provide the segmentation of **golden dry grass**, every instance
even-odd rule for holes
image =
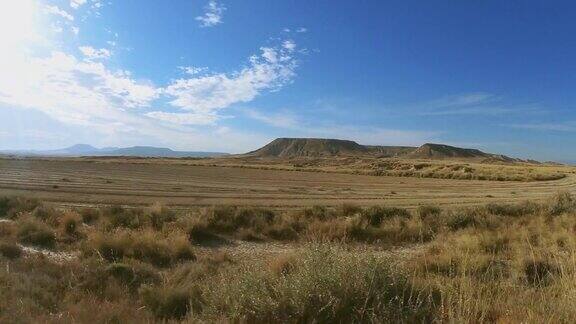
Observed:
[[[495,176],[501,173],[514,175],[514,169],[536,174],[547,172],[567,174],[566,178],[548,181],[507,181],[463,180],[408,177],[374,176],[356,174],[336,173],[346,170],[336,165],[324,173],[278,170],[282,165],[269,166],[270,170],[253,168],[248,164],[243,164],[243,168],[226,165],[230,160],[198,160],[110,159],[78,160],[71,159],[49,160],[0,160],[0,194],[33,197],[48,201],[54,201],[71,204],[110,204],[149,205],[157,201],[169,205],[186,207],[190,206],[229,205],[263,206],[285,209],[312,205],[337,206],[345,202],[354,203],[364,206],[381,205],[416,208],[420,205],[471,205],[492,202],[509,202],[527,200],[541,201],[559,190],[576,192],[576,177],[572,168],[547,166],[518,166],[478,165]],[[185,163],[206,163],[219,163],[225,166],[189,165]],[[448,162],[437,162],[439,167],[446,168]],[[263,168],[268,166],[256,165]]]
[[[568,193],[560,193],[543,203],[495,204],[461,208],[442,208],[427,206],[411,211],[400,208],[345,205],[334,208],[318,207],[287,211],[274,211],[270,209],[220,206],[175,212],[161,205],[133,209],[115,206],[96,209],[97,216],[84,210],[52,208],[49,204],[18,198],[0,199],[0,322],[163,322],[363,322],[573,322],[576,318],[576,238],[576,199]],[[38,247],[37,241],[23,240],[21,234],[39,232],[52,233],[53,245]],[[81,219],[88,213],[88,225]]]

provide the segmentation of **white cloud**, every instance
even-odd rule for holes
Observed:
[[[16,61],[0,76],[0,102],[11,105],[38,109],[61,121],[77,124],[91,124],[95,119],[112,118],[119,111],[129,108],[145,107],[157,97],[157,91],[153,86],[133,80],[127,71],[110,71],[103,64],[94,62],[77,60],[74,56],[59,52],[54,52],[47,58],[29,58]]]
[[[184,125],[214,125],[219,118],[215,113],[173,113],[157,111],[146,113],[146,116],[163,121],[175,124]]]
[[[236,103],[249,102],[265,91],[275,91],[290,83],[295,76],[295,70],[297,66],[297,60],[288,49],[281,46],[275,48],[265,47],[261,49],[262,53],[258,56],[254,55],[250,59],[250,65],[235,73],[229,74],[219,73],[175,80],[172,84],[163,89],[162,93],[174,99],[169,103],[182,111],[170,114],[155,112],[148,114],[148,116],[181,123],[180,120],[188,121],[208,121],[213,122],[219,118],[218,111]],[[176,116],[180,113],[185,115],[181,117]]]
[[[308,29],[304,27],[301,27],[297,29],[296,32],[299,33],[305,33],[309,30]]]
[[[208,68],[204,67],[183,66],[182,66],[178,68],[183,71],[187,74],[192,75],[197,75],[208,71]]]
[[[262,57],[267,61],[270,63],[274,64],[278,62],[278,58],[276,49],[264,47],[261,48],[262,52]]]
[[[59,16],[66,19],[70,21],[74,21],[74,17],[72,15],[56,6],[54,6],[46,5],[44,8],[46,12],[50,14]]]
[[[103,49],[96,49],[90,46],[81,46],[83,47],[79,47],[80,52],[89,60],[106,59],[110,58],[112,54],[110,50],[102,48]]]
[[[83,5],[88,1],[86,0],[71,0],[70,2],[70,6],[75,9],[77,9]]]
[[[78,27],[75,26],[71,28],[71,30],[73,33],[73,34],[77,36],[79,34],[80,30]]]
[[[244,111],[248,117],[262,122],[269,125],[276,127],[291,129],[297,129],[300,124],[296,117],[289,113],[270,114],[266,115],[256,110],[250,109],[244,109]]]
[[[212,27],[222,23],[223,12],[227,9],[223,5],[219,4],[216,0],[210,0],[205,8],[205,12],[204,15],[196,17],[195,19],[200,22],[200,27]]]
[[[451,96],[449,96],[429,102],[427,105],[433,108],[438,108],[455,107],[477,105],[492,102],[499,100],[499,98],[491,94],[479,92],[477,93],[469,93]]]
[[[58,131],[65,136],[50,142],[45,138],[32,141],[32,137],[24,134],[20,126],[17,132],[11,131],[11,138],[0,141],[0,145],[18,145],[24,148],[32,146],[43,147],[47,145],[61,146],[63,140],[72,143],[82,141],[104,146],[115,145],[147,145],[168,146],[178,149],[216,150],[235,152],[242,152],[265,142],[268,138],[250,130],[239,131],[212,125],[219,119],[218,110],[209,107],[225,107],[229,101],[247,100],[267,89],[274,90],[289,80],[296,61],[280,53],[286,51],[277,48],[279,60],[276,64],[269,63],[261,56],[254,57],[247,66],[235,73],[225,74],[199,75],[204,69],[191,68],[184,71],[192,73],[181,80],[186,84],[181,89],[175,80],[165,89],[154,86],[150,81],[137,79],[128,71],[113,69],[109,67],[106,61],[95,61],[96,57],[105,58],[112,54],[87,46],[84,50],[86,57],[71,54],[64,50],[62,44],[35,40],[36,26],[23,19],[25,14],[33,12],[23,5],[21,14],[7,13],[1,16],[11,17],[16,26],[28,27],[0,52],[0,108],[6,116],[20,115],[26,126],[39,131]],[[179,92],[189,90],[189,83],[210,83],[214,78],[217,82],[199,100],[207,110],[184,109],[178,106],[175,112],[149,112],[151,118],[145,114],[152,110],[161,110],[163,102],[159,102],[158,98],[167,98],[176,102],[186,103],[186,99],[194,95]],[[43,5],[37,12],[49,16],[47,20],[66,20],[61,26],[76,27],[56,9],[45,10]],[[11,129],[12,122],[3,117],[0,124],[1,130]],[[97,5],[97,0],[88,0],[90,7],[87,12],[94,13],[92,7]],[[218,103],[219,90],[230,93],[224,95],[225,99]],[[197,129],[186,125],[208,125]],[[35,42],[22,41],[25,37]],[[35,121],[40,115],[42,122]],[[14,31],[5,33],[12,36]],[[13,5],[5,5],[12,10]],[[217,84],[220,79],[225,84]],[[4,35],[0,29],[0,37]]]
[[[479,92],[477,93],[468,93],[444,97],[439,99],[398,107],[398,111],[402,110],[422,116],[438,116],[461,115],[474,115],[497,116],[508,114],[520,113],[524,114],[529,113],[537,113],[542,112],[542,108],[536,104],[516,104],[507,102],[504,98],[492,94]]]
[[[293,40],[285,40],[283,43],[283,48],[291,52],[295,50],[297,46]]]

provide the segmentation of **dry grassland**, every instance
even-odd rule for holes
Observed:
[[[465,180],[349,174],[329,171],[315,172],[276,170],[282,166],[253,168],[249,165],[242,168],[227,165],[229,159],[225,159],[216,166],[211,166],[219,159],[199,160],[173,160],[104,158],[100,159],[61,159],[49,160],[27,159],[22,160],[0,159],[0,195],[18,195],[74,204],[113,204],[144,205],[159,202],[176,206],[242,205],[284,208],[318,205],[336,206],[346,202],[364,205],[384,205],[415,208],[420,205],[431,204],[447,206],[470,205],[491,202],[508,202],[526,200],[539,201],[560,190],[574,192],[576,188],[576,179],[573,168],[554,166],[539,166],[551,173],[561,173],[564,177],[557,180],[531,181],[509,181]],[[524,168],[520,166],[482,165],[486,168],[493,168],[499,172],[506,172],[507,168]],[[527,171],[538,167],[530,166]]]

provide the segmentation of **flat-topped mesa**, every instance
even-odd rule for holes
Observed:
[[[502,155],[486,153],[476,149],[461,148],[442,144],[427,143],[419,147],[401,146],[384,146],[362,145],[350,140],[314,138],[278,138],[261,148],[243,155],[248,157],[269,158],[287,158],[320,157],[394,157],[408,159],[444,159],[467,160],[479,162],[495,162],[499,163],[506,162],[522,162],[521,160],[515,159]]]
[[[257,157],[279,157],[283,158],[298,157],[307,157],[349,155],[363,155],[370,154],[370,149],[353,141],[347,140],[313,138],[279,138],[257,150],[247,153],[247,155]]]
[[[409,157],[414,158],[488,158],[493,156],[476,149],[472,149],[460,148],[447,145],[441,144],[426,143],[409,154]]]
[[[406,155],[406,158],[417,159],[465,159],[489,162],[520,162],[520,160],[503,155],[486,153],[477,149],[461,148],[442,144],[426,143],[412,152]]]

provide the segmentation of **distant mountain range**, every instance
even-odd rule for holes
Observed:
[[[246,154],[243,156],[256,157],[267,157],[286,158],[309,157],[350,156],[361,156],[394,157],[414,159],[448,159],[471,160],[482,162],[519,162],[538,163],[537,161],[516,159],[503,155],[486,153],[476,149],[461,148],[442,144],[437,144],[427,143],[419,147],[399,146],[368,146],[359,144],[353,141],[334,139],[302,138],[279,138],[259,149]]]
[[[227,153],[215,152],[181,151],[175,151],[168,148],[163,148],[147,146],[137,146],[122,148],[115,147],[97,148],[87,144],[78,144],[66,148],[54,150],[47,150],[43,151],[39,150],[27,150],[5,151],[0,151],[1,154],[22,155],[45,156],[119,156],[142,157],[167,157],[172,158],[195,157],[215,157],[228,155]]]

